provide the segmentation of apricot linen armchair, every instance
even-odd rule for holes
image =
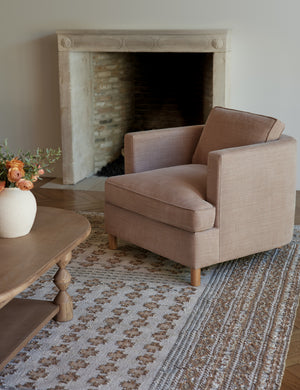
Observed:
[[[205,125],[200,125],[176,128],[129,133],[125,134],[125,175],[107,179],[105,193],[105,222],[110,248],[117,248],[117,237],[135,244],[191,268],[191,285],[199,286],[201,268],[217,263],[282,246],[290,242],[293,232],[295,205],[296,141],[291,137],[281,135],[284,125],[280,121],[270,117],[219,107],[214,107],[210,113]]]

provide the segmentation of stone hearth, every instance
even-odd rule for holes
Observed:
[[[59,75],[63,161],[63,184],[73,184],[93,174],[107,163],[119,155],[125,132],[130,131],[153,129],[186,125],[204,122],[211,107],[217,105],[228,106],[229,102],[228,73],[230,48],[228,31],[213,30],[167,31],[112,31],[61,31],[57,32],[59,57]]]

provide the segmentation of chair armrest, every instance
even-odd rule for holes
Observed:
[[[129,133],[126,134],[124,139],[125,161],[125,173],[130,173],[139,172],[161,168],[171,166],[189,164],[192,162],[192,157],[203,129],[204,125],[198,125],[194,126],[190,126],[166,129],[152,130]]]
[[[246,255],[239,248],[246,248],[245,253],[249,254],[273,248],[287,243],[291,240],[294,223],[296,184],[296,140],[288,136],[281,136],[279,140],[263,143],[226,149],[210,152],[208,156],[207,200],[216,207],[216,227],[220,227],[220,256],[224,259],[230,259]]]

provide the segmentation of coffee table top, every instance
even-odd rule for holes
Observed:
[[[0,308],[7,304],[14,297],[30,285],[60,260],[65,255],[69,253],[89,235],[91,228],[88,220],[84,217],[72,211],[48,207],[38,207],[36,219],[32,229],[28,235],[17,238],[0,238]]]

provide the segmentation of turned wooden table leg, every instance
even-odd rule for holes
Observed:
[[[109,248],[110,249],[114,250],[117,249],[117,237],[110,234],[108,234]]]
[[[191,269],[191,285],[196,287],[200,286],[201,278],[201,270],[200,268],[198,269]]]
[[[54,281],[55,285],[59,288],[59,292],[54,300],[54,303],[59,306],[59,311],[54,318],[56,320],[62,322],[71,320],[73,317],[73,305],[72,300],[70,296],[66,290],[69,285],[71,281],[71,276],[67,269],[65,268],[70,261],[72,256],[71,251],[57,263],[59,269],[54,277]]]

